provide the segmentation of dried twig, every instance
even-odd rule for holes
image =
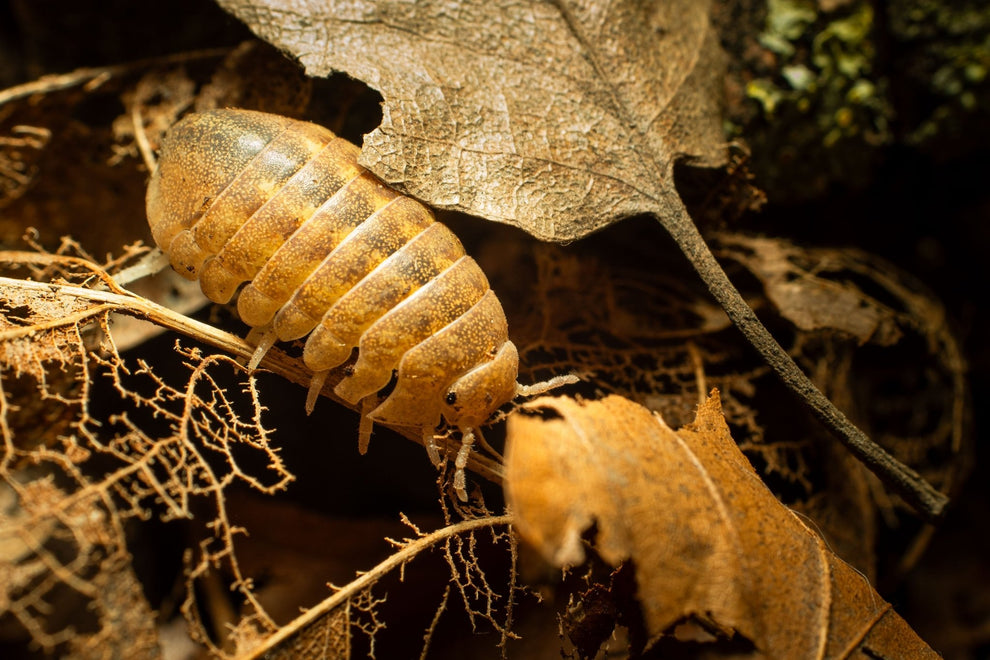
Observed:
[[[62,325],[94,319],[107,312],[117,312],[145,319],[157,325],[196,339],[243,360],[249,359],[256,349],[241,338],[185,316],[124,289],[97,266],[83,259],[25,252],[5,252],[0,255],[0,260],[21,263],[63,263],[88,267],[109,290],[31,281],[0,277],[0,286],[29,291],[48,296],[59,295],[94,302],[94,306],[77,312],[70,318],[60,319],[51,323]],[[312,373],[298,361],[274,349],[265,358],[262,364],[264,368],[304,387],[308,386]],[[479,476],[497,483],[501,483],[502,467],[496,460],[474,453],[469,459],[468,467]],[[0,331],[0,341],[31,335],[44,329],[37,326],[24,326]],[[418,444],[422,444],[422,432],[418,429],[389,426],[395,431]],[[358,409],[332,393],[332,382],[322,391],[325,396],[353,410]],[[457,446],[452,440],[440,438],[438,442],[449,452],[457,452]]]
[[[345,604],[393,570],[402,566],[422,552],[431,548],[440,543],[459,535],[483,528],[511,524],[512,519],[510,515],[499,516],[468,520],[448,526],[409,542],[387,559],[345,586],[313,608],[283,627],[276,633],[266,639],[264,644],[239,657],[238,660],[253,660],[263,657],[326,614]]]
[[[230,48],[216,48],[174,54],[162,57],[150,58],[113,66],[80,68],[64,74],[48,75],[27,83],[0,90],[0,106],[17,99],[40,94],[50,93],[83,85],[87,91],[92,91],[111,78],[141,70],[150,66],[161,66],[206,59],[220,58],[230,52]]]

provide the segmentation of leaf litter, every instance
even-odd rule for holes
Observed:
[[[28,305],[37,302],[43,316],[50,320],[58,318],[55,314],[56,309],[44,309],[47,300],[61,310],[74,309],[84,315],[91,327],[100,327],[100,332],[78,333],[78,325],[70,323],[55,323],[50,327],[54,331],[63,331],[61,348],[53,353],[35,361],[36,367],[31,373],[53,381],[53,374],[62,370],[58,368],[52,370],[50,366],[62,364],[67,365],[72,361],[60,362],[65,356],[82,356],[95,347],[99,350],[100,342],[99,337],[106,337],[106,328],[109,324],[103,309],[93,313],[94,306],[90,303],[80,302],[86,299],[75,296],[59,296],[59,284],[50,290],[52,298],[46,298],[38,289],[34,289],[34,294],[24,296]],[[204,446],[222,447],[222,438],[236,440],[243,432],[249,436],[264,435],[263,427],[254,428],[253,423],[258,422],[261,411],[260,402],[256,394],[251,394],[252,386],[249,380],[244,391],[250,394],[249,399],[254,402],[246,407],[250,410],[253,406],[255,414],[247,414],[246,425],[238,427],[238,423],[233,417],[226,421],[212,414],[212,409],[218,406],[221,413],[225,410],[231,414],[235,406],[226,406],[221,402],[226,388],[217,388],[217,382],[212,374],[218,369],[229,369],[236,374],[237,368],[233,361],[226,362],[206,357],[195,351],[183,348],[183,353],[188,359],[187,363],[193,374],[199,374],[200,382],[207,384],[207,392],[202,400],[206,404],[201,412],[205,415],[197,420],[208,431],[199,436],[204,442]],[[124,585],[131,585],[128,597],[138,599],[127,606],[127,600],[117,601],[115,596],[103,604],[100,617],[105,622],[116,621],[120,627],[119,632],[134,635],[135,639],[140,639],[149,644],[149,650],[153,645],[154,630],[148,628],[147,623],[148,619],[146,605],[133,588],[133,582],[127,582],[126,567],[118,564],[105,570],[109,574],[120,575],[119,581]],[[224,541],[236,538],[240,532],[235,528],[230,528],[226,536],[222,533],[218,543],[216,537],[203,544],[198,551],[203,558],[202,562],[189,566],[193,569],[193,575],[208,579],[212,568],[218,563],[230,566],[236,563],[236,557],[232,547],[226,547]],[[112,521],[116,515],[125,520],[147,516],[147,509],[135,515],[135,511],[140,511],[142,497],[158,498],[162,493],[168,496],[168,490],[160,490],[152,483],[151,487],[144,483],[139,489],[128,485],[119,486],[114,482],[113,494],[130,492],[130,497],[124,497],[125,506],[115,513],[111,510],[109,516],[94,516],[97,521],[109,517]],[[245,649],[258,643],[264,635],[264,631],[272,630],[272,623],[264,616],[264,608],[256,609],[250,607],[246,610],[246,617],[237,623],[231,638],[239,640],[239,649]],[[158,393],[167,399],[177,397],[182,388],[169,389],[167,383],[156,378],[150,368],[146,371],[144,365],[135,371],[132,366],[125,368],[123,360],[116,366],[122,358],[112,350],[109,354],[105,353],[106,347],[97,353],[98,357],[93,364],[99,364],[102,359],[113,373],[119,373],[133,376],[150,378],[155,382]],[[32,555],[26,551],[24,546],[15,544],[11,554],[17,563],[25,559],[25,564],[29,566],[24,574],[28,576],[36,575],[33,571],[44,571],[49,565],[58,565],[44,556],[45,561],[31,561]],[[53,461],[67,470],[70,462],[83,461],[88,458],[90,450],[82,443],[69,441],[69,446],[57,448],[56,453],[62,452],[69,462]],[[342,631],[351,631],[351,622],[349,610],[345,609],[343,623],[340,619],[340,610],[334,609],[328,616],[329,625],[323,630]],[[105,636],[80,636],[77,641],[91,650],[99,648],[99,644],[104,641],[112,643],[115,636],[111,628],[105,627],[102,632]],[[66,639],[72,632],[52,632],[39,626],[34,629],[42,643],[51,647]],[[51,516],[32,516],[33,520],[27,524],[36,525],[31,534],[41,536],[51,534],[53,529],[58,529],[51,523]],[[704,318],[710,319],[711,323],[710,331],[716,332],[724,327],[724,321],[704,303],[700,303],[696,310]],[[88,398],[88,391],[81,395],[77,393],[67,396],[62,390],[56,391],[53,386],[51,390],[53,399],[63,398],[82,409]],[[200,639],[218,653],[227,652],[213,645],[215,640],[206,630],[201,620],[195,629],[199,631]],[[360,600],[354,601],[359,607],[370,608],[373,614],[377,600],[370,592],[360,592]],[[148,312],[150,308],[135,297],[127,303],[133,305],[138,312],[149,316],[158,322],[162,322],[162,317],[156,317]],[[244,348],[236,342],[217,339],[218,344],[236,355]],[[246,594],[252,593],[253,585],[242,577],[233,584],[235,588]],[[120,623],[120,619],[115,616],[114,611],[125,611],[135,615],[132,624]],[[196,336],[197,329],[191,325],[176,324],[173,318],[171,327]],[[48,497],[39,486],[39,500],[67,498],[75,500],[69,492]],[[5,319],[13,319],[14,326],[22,326],[23,322],[20,317],[23,313],[20,307],[15,307],[16,314],[5,315]],[[82,567],[94,556],[80,551],[77,562],[72,563],[72,567]],[[25,621],[40,623],[43,618],[36,612],[25,608]],[[701,386],[701,382],[691,383],[691,372],[684,372],[683,377],[683,389],[692,386],[696,389]],[[121,539],[116,539],[121,542],[117,547],[109,543],[103,547],[112,548],[107,554],[119,558],[118,553],[113,547],[126,548]],[[51,334],[35,336],[44,347],[49,345],[49,340],[57,335]],[[144,91],[137,94],[134,98],[143,99],[141,103],[145,102],[157,93]],[[30,459],[53,462],[52,452],[43,452],[36,458]],[[88,375],[81,380],[75,376],[69,379],[78,387],[84,387],[88,379]],[[189,600],[186,614],[194,621],[198,620],[193,606]],[[470,556],[458,553],[459,560],[470,571]],[[132,443],[132,447],[144,448],[154,446],[152,441],[147,441]],[[85,284],[85,280],[79,281],[75,275],[70,274],[66,279],[68,283]],[[43,599],[48,595],[44,588],[35,590],[34,596]],[[120,137],[125,141],[129,139],[126,124],[122,124],[125,128],[120,131]],[[449,596],[449,591],[437,611],[437,618],[445,607]],[[80,418],[70,416],[70,433],[68,437],[72,438],[71,430]],[[205,370],[197,371],[196,364],[202,364],[202,360],[210,361]],[[125,148],[119,152],[118,157],[125,158],[132,153]],[[349,648],[348,638],[332,637]],[[227,423],[232,423],[235,431],[229,434],[224,428]],[[17,441],[23,441],[27,436],[18,429]],[[359,625],[369,625],[368,631],[373,631],[377,628],[372,617],[372,623]],[[71,578],[71,574],[59,570],[58,577]],[[221,392],[221,399],[213,398],[209,391]],[[699,152],[696,156],[696,162],[704,162],[704,155]],[[16,458],[22,458],[27,455],[27,450],[25,446]],[[98,494],[102,494],[103,481],[93,491]],[[81,343],[80,337],[96,337],[94,345],[93,338]],[[181,506],[176,509],[175,504],[170,504],[167,510],[181,510]],[[105,503],[101,502],[92,504],[97,510]],[[497,467],[490,474],[496,477],[500,471]],[[655,391],[664,389],[655,383],[652,387]],[[17,360],[18,364],[31,364],[30,360],[22,363],[19,358],[12,358]],[[281,372],[291,375],[291,369],[280,369]],[[11,406],[6,406],[6,412],[11,413],[15,412]],[[470,549],[473,539],[461,549]],[[254,478],[242,471],[240,477]],[[54,583],[49,579],[44,585],[50,586]],[[437,153],[432,153],[433,161],[438,158]],[[14,526],[17,531],[27,527]],[[420,152],[425,153],[426,147],[420,147]],[[98,582],[101,578],[94,579],[94,583],[107,584]],[[109,594],[114,594],[114,590],[105,590]],[[452,565],[452,571],[461,564]],[[51,346],[56,346],[59,342],[51,342]],[[716,165],[717,159],[708,163]],[[48,279],[47,274],[38,279]],[[126,415],[121,417],[121,421],[126,421]],[[671,186],[670,190],[672,195],[676,195]],[[346,600],[348,608],[352,600]],[[44,148],[44,144],[39,144],[39,148]],[[193,375],[191,382],[198,377]],[[60,289],[64,293],[69,289]],[[512,599],[510,586],[510,604]],[[677,143],[674,138],[670,143]],[[73,371],[69,368],[70,377]],[[233,79],[238,80],[235,73]],[[112,442],[108,446],[116,446]],[[472,584],[470,580],[464,584]],[[575,357],[577,352],[569,357]],[[84,485],[84,490],[90,488]],[[17,195],[23,194],[18,190]],[[485,523],[478,523],[483,527]],[[5,370],[5,375],[10,373]],[[11,453],[6,458],[15,454]],[[484,594],[483,589],[479,594]],[[707,357],[708,353],[703,351]]]
[[[218,0],[218,5],[239,18],[259,37],[297,58],[311,76],[327,76],[334,70],[349,73],[383,94],[383,117],[380,127],[365,137],[360,162],[393,186],[440,208],[456,209],[520,227],[542,240],[564,242],[584,237],[630,215],[652,214],[672,237],[731,320],[786,385],[851,452],[924,517],[933,522],[943,515],[948,498],[866,436],[814,385],[767,330],[730,281],[689,216],[674,185],[674,166],[679,160],[713,168],[728,163],[719,110],[726,59],[709,20],[710,2],[691,0],[645,3],[630,1],[583,4],[570,2],[466,2],[451,11],[448,3],[367,3],[266,0]]]
[[[14,378],[27,378],[26,391],[71,406],[63,434],[41,436],[47,446],[26,443],[21,429],[4,423],[4,450],[0,475],[15,495],[2,535],[12,549],[4,567],[26,578],[9,580],[5,594],[11,613],[36,644],[48,650],[64,649],[65,644],[81,645],[80,658],[116,646],[122,637],[141,632],[111,614],[122,608],[100,584],[125,577],[111,571],[129,569],[124,529],[126,522],[156,517],[164,522],[203,516],[202,508],[214,512],[205,527],[206,534],[186,556],[186,585],[181,607],[193,640],[219,655],[242,655],[280,640],[269,636],[283,629],[270,615],[256,593],[254,579],[242,571],[235,547],[246,531],[227,514],[227,501],[239,486],[270,496],[283,490],[293,480],[263,419],[265,409],[255,378],[231,357],[176,345],[175,350],[188,374],[185,384],[173,386],[142,359],[134,364],[120,355],[108,330],[112,312],[133,313],[246,358],[254,350],[241,340],[160,307],[122,289],[98,265],[78,257],[4,251],[1,258],[9,263],[30,265],[36,273],[56,265],[61,277],[52,283],[3,278],[4,302],[25,298],[25,324],[10,324],[0,332],[3,347],[22,349],[4,353],[4,389]],[[382,599],[371,594],[377,579],[437,545],[446,553],[451,574],[472,623],[488,621],[507,639],[510,633],[512,580],[505,623],[500,623],[497,584],[489,581],[475,556],[474,530],[506,523],[508,519],[492,517],[484,507],[458,511],[470,520],[433,535],[415,530],[422,539],[338,592],[319,621],[340,630],[341,606],[348,612],[342,634],[364,633],[372,647],[384,623],[377,618]],[[56,530],[52,508],[103,512],[92,519],[100,532],[100,544],[79,538],[88,528],[56,518],[75,537],[79,550],[61,563],[21,541],[35,529]],[[53,593],[64,581],[93,602],[98,633],[87,636],[44,615],[50,607],[64,612]],[[198,585],[212,584],[221,569],[243,604],[240,614],[230,618],[230,628],[216,631],[210,624],[216,613],[203,614]],[[309,377],[299,360],[275,353],[267,366],[302,384]],[[145,629],[149,658],[159,651],[152,616],[143,598],[144,609],[126,608]],[[73,399],[44,385],[50,374],[65,370],[72,374]],[[499,465],[494,473],[477,454],[469,463],[478,472],[498,479]],[[48,479],[71,481],[66,491],[42,490]],[[100,406],[117,410],[104,420],[89,409],[98,398]],[[38,582],[27,595],[19,590],[28,578]],[[94,389],[109,380],[110,388],[94,398]],[[0,413],[14,407],[5,399],[0,399]],[[95,567],[110,573],[89,577]],[[106,553],[113,563],[97,561]],[[444,598],[435,617],[447,607]],[[408,431],[417,443],[422,435]],[[396,545],[401,551],[411,540]]]
[[[475,253],[502,297],[521,357],[521,378],[535,381],[571,368],[582,376],[585,396],[618,393],[662,414],[671,426],[689,423],[710,388],[718,387],[732,432],[778,496],[817,520],[831,538],[847,537],[841,554],[869,575],[878,561],[873,543],[878,505],[889,524],[898,506],[881,496],[872,477],[817,429],[813,420],[791,407],[769,369],[740,345],[729,322],[686,268],[635,246],[642,244],[640,229],[633,225],[603,234],[595,245],[578,244],[565,247],[533,243],[514,233],[502,232]],[[945,308],[911,277],[871,255],[851,250],[802,248],[782,239],[761,238],[763,268],[780,276],[773,280],[755,267],[745,285],[746,299],[789,338],[787,349],[819,385],[875,433],[885,448],[946,492],[958,491],[971,457],[966,428],[968,392],[960,346],[947,325]],[[890,331],[872,333],[869,340],[826,324],[798,326],[773,304],[767,290],[778,281],[839,290],[862,303],[876,323]],[[717,243],[720,255],[731,263],[753,254],[742,248],[755,238],[721,232]],[[826,318],[829,302],[818,299],[826,308],[813,312],[813,318]],[[663,271],[654,270],[658,259],[665,264]]]
[[[154,614],[131,567],[134,540],[124,532],[137,522],[200,519],[203,537],[190,539],[185,559],[186,583],[170,614],[183,614],[192,640],[220,656],[248,650],[279,628],[256,593],[254,578],[241,571],[236,548],[247,532],[227,515],[227,501],[238,487],[269,495],[281,491],[293,479],[271,439],[257,382],[232,358],[176,343],[178,374],[162,376],[163,367],[121,354],[119,313],[174,331],[244,360],[254,350],[241,339],[121,288],[114,279],[147,256],[148,247],[115,245],[117,255],[100,264],[81,244],[65,238],[51,254],[41,246],[52,243],[53,223],[28,237],[30,251],[2,251],[4,270],[0,291],[0,420],[4,443],[0,465],[3,505],[0,544],[4,576],[2,630],[48,652],[95,658],[125,647],[143,657],[156,657],[163,647]],[[80,71],[5,94],[14,119],[25,97],[36,107],[70,107],[88,94],[119,93],[115,75],[137,77],[141,66]],[[182,108],[201,101],[185,74],[171,70],[147,73],[123,96],[125,104],[141,108],[153,141]],[[59,201],[47,207],[57,218],[73,217],[84,227],[101,205],[71,211],[51,188],[51,170],[42,168],[26,184],[28,192],[4,198],[4,219],[14,225],[30,222],[50,195]],[[374,640],[384,626],[378,615],[382,598],[371,594],[375,581],[369,580],[335,614],[345,648],[356,633]],[[254,46],[235,50],[225,71],[202,89],[203,104],[237,102],[247,69],[264,69]],[[479,602],[478,617],[495,622],[499,615],[483,599],[496,594],[467,562],[460,569],[467,612]],[[113,124],[116,145],[105,137],[102,149],[115,164],[109,171],[135,172],[127,122]],[[278,351],[265,365],[289,380],[304,384],[310,378],[300,361]],[[90,152],[91,147],[65,144],[61,125],[53,120],[54,153]],[[241,604],[227,627],[217,624],[227,588]],[[501,467],[478,454],[470,462],[479,474],[498,480]],[[88,170],[82,167],[60,184],[84,191]],[[75,89],[96,78],[102,83],[68,99],[48,90]],[[275,93],[263,98],[268,104],[299,102]],[[451,561],[471,562],[474,549],[451,554]],[[123,223],[100,237],[128,235]],[[447,603],[442,602],[434,618],[438,621]],[[126,209],[130,196],[116,200]],[[419,443],[422,434],[407,432]]]

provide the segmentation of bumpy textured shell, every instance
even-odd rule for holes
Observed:
[[[421,204],[392,190],[357,163],[358,148],[319,126],[279,116],[245,110],[220,110],[190,115],[172,127],[163,140],[158,167],[149,184],[146,207],[154,239],[180,274],[200,281],[204,293],[215,302],[228,302],[243,282],[237,305],[242,321],[282,341],[306,337],[304,360],[322,384],[321,374],[349,360],[355,347],[360,350],[352,371],[334,391],[354,404],[387,386],[396,370],[396,385],[384,402],[370,413],[372,420],[431,429],[443,418],[462,429],[477,426],[515,394],[518,360],[516,349],[507,338],[507,323],[501,306],[476,262],[465,254],[459,240]]]

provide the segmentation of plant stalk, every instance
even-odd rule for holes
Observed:
[[[934,523],[941,518],[949,501],[946,495],[938,491],[914,470],[900,462],[872,440],[849,420],[810,380],[764,326],[725,273],[676,195],[667,195],[663,201],[662,212],[657,214],[658,220],[675,241],[731,320],[779,377],[786,387],[802,401],[828,430],[840,440],[846,448],[885,484],[900,496],[928,522]]]

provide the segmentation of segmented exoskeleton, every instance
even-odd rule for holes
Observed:
[[[274,342],[307,337],[303,361],[314,372],[306,407],[312,410],[329,370],[346,362],[356,347],[359,353],[351,372],[334,388],[337,395],[353,404],[368,400],[395,378],[394,389],[367,416],[378,422],[422,428],[430,440],[442,418],[462,432],[463,444],[456,461],[455,488],[466,499],[463,471],[475,430],[500,406],[517,395],[518,354],[507,334],[507,322],[501,306],[476,262],[465,254],[460,241],[422,204],[393,190],[357,163],[359,148],[322,127],[284,117],[246,110],[219,110],[190,115],[173,126],[163,139],[158,165],[148,186],[147,211],[154,239],[180,274],[199,281],[206,296],[216,302],[227,303],[244,281],[236,306],[242,320],[257,330],[258,348],[248,367],[254,368]],[[434,462],[440,461],[435,448],[428,442]]]

